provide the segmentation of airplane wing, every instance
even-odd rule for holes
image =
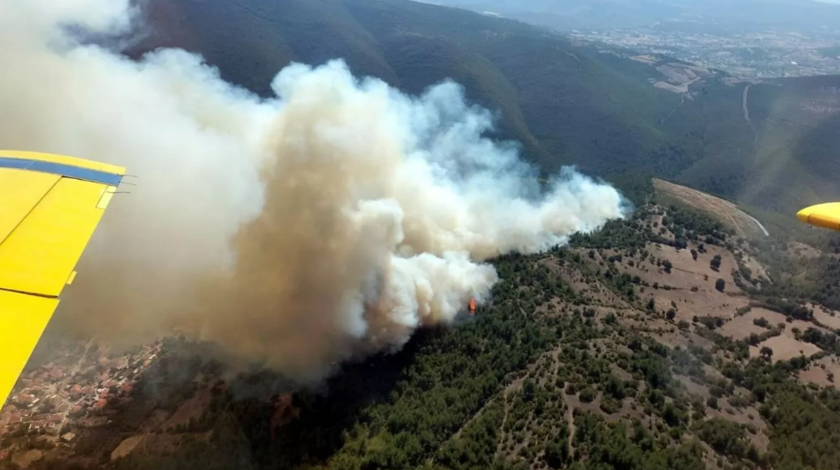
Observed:
[[[840,203],[836,202],[814,205],[800,210],[797,214],[797,219],[804,223],[837,231],[840,231]]]
[[[72,283],[76,274],[74,268],[125,173],[125,168],[92,161],[58,155],[0,150],[0,407],[4,404],[57,306],[64,286]]]

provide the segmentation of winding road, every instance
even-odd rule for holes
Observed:
[[[770,235],[769,233],[763,225],[763,224],[753,217],[748,214],[745,213],[745,215],[754,221],[760,229],[761,229],[765,236],[769,236]]]
[[[752,122],[750,120],[748,105],[748,96],[749,90],[752,84],[747,84],[744,89],[742,95],[742,105],[743,115],[746,122],[748,123]]]

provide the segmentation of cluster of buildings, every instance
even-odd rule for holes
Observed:
[[[141,347],[139,351],[116,357],[102,356],[94,360],[84,353],[75,366],[70,369],[51,363],[23,373],[7,402],[0,410],[0,439],[13,439],[31,435],[35,440],[70,443],[75,439],[74,429],[98,422],[93,418],[104,415],[110,405],[131,402],[134,385],[142,373],[160,353],[161,341]]]
[[[580,41],[602,43],[635,51],[641,54],[661,54],[713,69],[722,70],[742,79],[755,79],[836,74],[840,73],[840,38],[818,32],[808,35],[793,32],[771,31],[725,35],[686,32],[675,30],[658,30],[654,28],[636,30],[576,31],[571,35]]]

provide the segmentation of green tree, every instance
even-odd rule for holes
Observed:
[[[760,356],[766,359],[769,360],[772,358],[773,352],[772,348],[765,346],[763,346],[760,350]]]
[[[717,397],[713,396],[710,396],[707,400],[707,402],[706,402],[709,407],[713,409],[717,409],[718,407],[718,402]]]
[[[550,468],[557,469],[562,468],[567,463],[569,456],[568,440],[563,439],[558,442],[551,443],[545,447],[545,459]]]

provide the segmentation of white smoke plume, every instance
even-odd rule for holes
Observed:
[[[472,297],[484,302],[498,276],[486,259],[512,251],[535,253],[565,242],[572,232],[594,230],[607,220],[624,216],[624,201],[614,189],[567,169],[554,179],[548,191],[541,195],[531,168],[520,161],[515,146],[495,143],[481,136],[493,125],[490,112],[467,104],[459,85],[443,82],[418,97],[408,96],[375,79],[355,79],[341,60],[314,67],[294,63],[278,73],[273,85],[277,97],[268,101],[225,83],[200,58],[180,50],[162,50],[135,62],[99,47],[74,43],[62,26],[72,22],[97,32],[125,30],[131,23],[131,11],[126,0],[6,0],[0,4],[0,147],[65,154],[125,165],[135,178],[113,202],[80,265],[76,284],[68,289],[56,319],[80,332],[116,339],[156,334],[176,326],[242,356],[260,360],[299,380],[317,380],[336,362],[402,346],[419,326],[451,323]]]

